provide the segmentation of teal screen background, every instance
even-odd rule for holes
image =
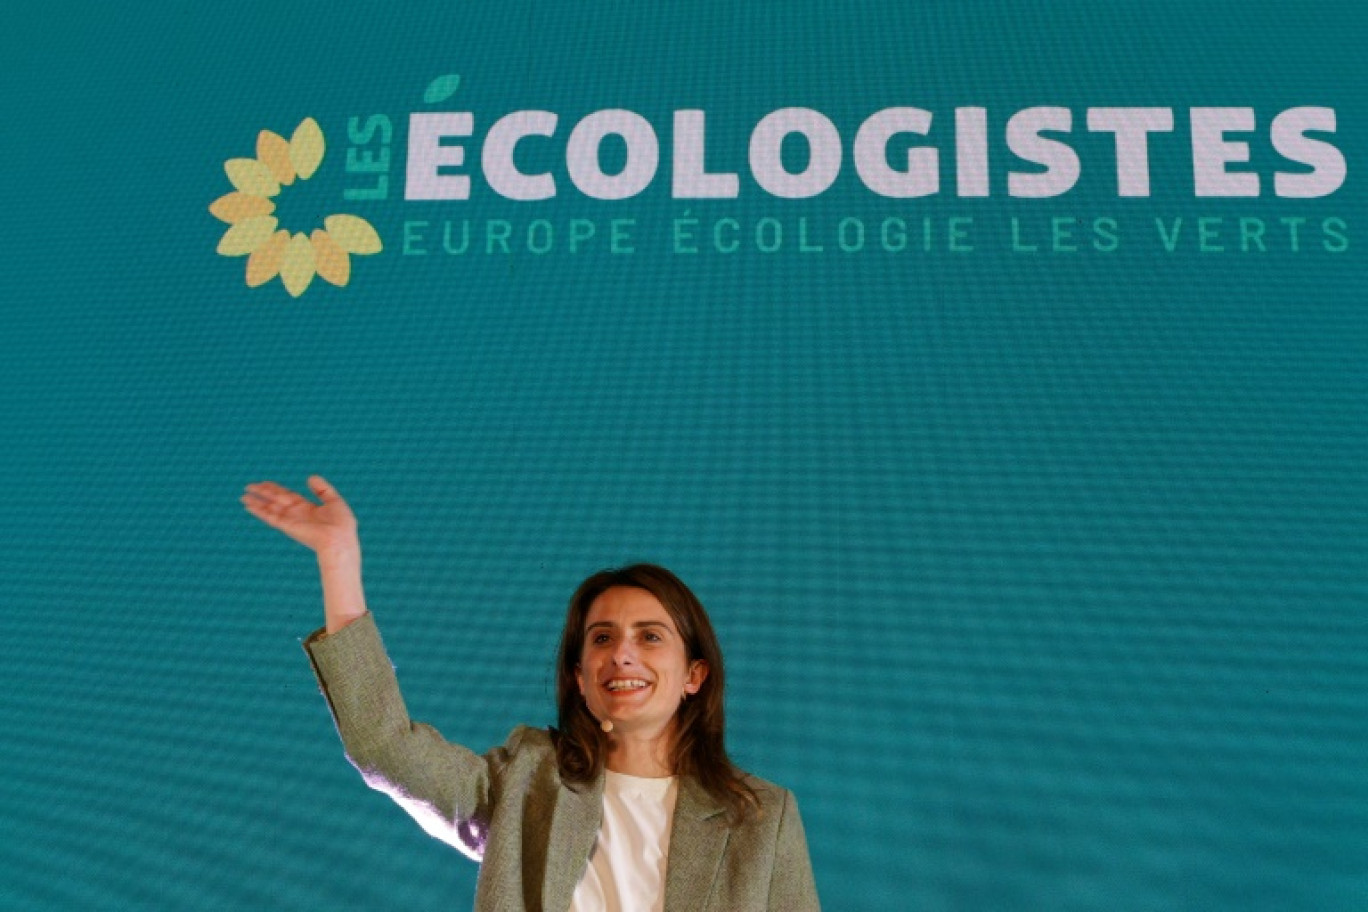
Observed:
[[[563,609],[578,581],[601,567],[648,559],[674,569],[709,606],[727,655],[729,744],[736,762],[798,796],[823,905],[830,910],[1175,909],[1360,909],[1368,902],[1368,677],[1364,187],[1368,6],[1008,3],[110,5],[52,3],[13,12],[0,38],[4,146],[0,320],[0,669],[0,905],[8,909],[465,909],[479,870],[366,786],[346,761],[299,643],[323,618],[312,555],[243,512],[237,498],[247,482],[327,476],[360,516],[367,590],[413,715],[479,751],[502,742],[514,724],[554,722],[553,657]],[[207,206],[230,189],[223,162],[253,155],[258,130],[289,131],[313,116],[328,140],[318,175],[279,196],[281,225],[307,232],[338,211],[366,217],[385,242],[339,289],[318,279],[296,300],[277,281],[250,289]],[[844,167],[828,192],[802,201],[765,194],[746,167],[750,130],[768,112],[791,105],[821,110],[841,131]],[[661,137],[660,169],[645,192],[621,202],[588,199],[568,181],[563,144],[579,118],[607,107],[639,112]],[[932,111],[942,191],[916,200],[876,197],[855,176],[850,145],[865,116],[902,104]],[[403,151],[410,112],[473,111],[467,202],[404,201]],[[1073,190],[1046,200],[1010,198],[1007,172],[1037,170],[1007,150],[1005,119],[1036,104],[1070,108],[1082,174]],[[1261,176],[1259,198],[1196,198],[1186,113],[1194,106],[1252,106],[1249,170]],[[1318,200],[1275,197],[1273,173],[1297,170],[1270,146],[1271,117],[1298,105],[1333,107],[1347,179]],[[558,112],[557,134],[520,146],[519,166],[555,175],[558,195],[540,203],[500,199],[479,176],[479,137],[497,117],[524,108]],[[1151,197],[1119,198],[1113,139],[1084,125],[1094,106],[1172,107],[1174,132],[1150,137]],[[736,200],[670,198],[671,112],[706,110],[708,169],[740,174]],[[389,199],[347,201],[347,122],[380,113],[394,122]],[[988,109],[991,195],[955,196],[953,111],[964,105]],[[509,221],[517,240],[535,218],[551,223],[552,250],[445,254],[437,225]],[[890,217],[909,224],[909,249],[882,250],[878,229]],[[675,252],[675,219],[698,219],[697,253]],[[596,224],[595,244],[571,254],[566,235],[575,218]],[[846,218],[866,227],[865,248],[844,252],[836,228]],[[1268,248],[1240,250],[1239,219],[1259,219]],[[781,224],[783,245],[763,253],[752,232],[764,218]],[[611,220],[631,219],[632,254],[608,250]],[[426,254],[404,253],[405,221],[426,221]],[[734,218],[742,248],[719,253],[710,232]],[[1073,227],[1076,251],[1050,249],[1053,218]],[[1095,249],[1097,218],[1116,220],[1116,249]],[[425,102],[430,82],[461,76],[450,99]],[[949,219],[970,218],[965,250],[950,250]],[[1170,253],[1154,224],[1184,224]],[[801,143],[784,147],[786,166],[803,167]]]

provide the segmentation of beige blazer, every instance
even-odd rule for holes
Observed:
[[[432,727],[410,720],[373,618],[369,613],[329,636],[319,629],[303,642],[350,759],[370,787],[390,795],[434,837],[444,840],[481,863],[475,902],[475,912],[566,912],[585,868],[601,824],[603,777],[578,791],[561,782],[549,732],[519,725],[502,746],[481,755],[447,741]],[[752,776],[747,779],[761,800],[761,815],[739,826],[728,826],[723,809],[689,776],[680,781],[667,858],[665,912],[806,912],[820,909],[798,807],[790,792]]]

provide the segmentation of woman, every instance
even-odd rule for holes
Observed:
[[[557,665],[558,730],[516,727],[504,745],[481,756],[444,740],[432,727],[410,721],[378,633],[364,602],[357,520],[343,499],[323,478],[313,475],[308,483],[321,505],[271,482],[248,485],[242,501],[251,514],[312,549],[318,557],[324,592],[325,625],[304,643],[350,759],[371,787],[389,794],[426,829],[481,862],[475,905],[476,910],[769,910],[797,912],[819,908],[799,812],[790,792],[734,769],[724,749],[722,656],[706,612],[686,586],[662,567],[640,565],[593,575],[580,586],[569,604]]]

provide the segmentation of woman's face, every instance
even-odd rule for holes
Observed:
[[[612,720],[614,733],[648,738],[665,736],[671,731],[676,712],[685,695],[697,693],[707,675],[706,662],[689,662],[684,642],[667,610],[652,593],[633,587],[613,587],[600,594],[589,607],[579,667],[576,671],[577,683],[591,713],[599,720]]]

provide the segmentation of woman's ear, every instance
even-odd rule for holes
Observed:
[[[685,692],[689,694],[697,694],[707,677],[709,670],[707,663],[702,660],[695,660],[691,665],[689,671],[689,676],[685,686]]]
[[[575,676],[579,691],[582,697],[585,695],[585,691],[581,669],[579,665],[576,665],[575,670]]]

